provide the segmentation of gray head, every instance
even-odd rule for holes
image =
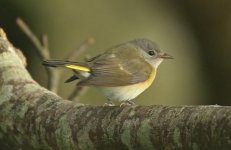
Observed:
[[[142,54],[142,55],[148,63],[149,62],[153,67],[157,68],[159,65],[163,60],[164,59],[173,59],[173,57],[172,56],[168,54],[163,52],[156,43],[150,40],[146,39],[135,39],[137,40],[129,41],[132,43],[136,45]]]

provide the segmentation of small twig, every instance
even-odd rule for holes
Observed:
[[[41,39],[41,42],[37,37],[31,30],[27,24],[20,18],[17,18],[16,22],[21,30],[24,32],[34,45],[36,49],[37,52],[42,60],[45,60],[50,59],[50,51],[48,45],[48,39],[47,35],[43,35]],[[47,67],[45,68],[48,75],[48,89],[52,91],[57,93],[58,89],[60,74],[60,72],[61,71],[57,70],[51,68]]]
[[[46,60],[50,59],[50,53],[48,41],[48,37],[45,33],[41,38],[41,40],[33,33],[29,27],[21,18],[17,18],[16,21],[20,29],[24,32],[34,45],[36,48],[37,52],[41,58],[42,60]],[[56,93],[57,93],[59,85],[60,78],[63,72],[63,70],[48,68],[50,67],[47,67],[45,68],[48,76],[48,89]],[[71,51],[71,53],[67,56],[65,60],[74,60],[78,57],[92,45],[94,44],[95,40],[93,37],[90,37],[82,43],[78,49]],[[83,93],[88,88],[84,88],[76,87],[73,91],[69,97],[70,100],[72,100],[81,93]]]
[[[49,59],[50,57],[50,53],[49,49],[48,38],[47,34],[43,34],[41,40],[43,47],[44,52],[48,55]]]
[[[20,18],[17,18],[16,21],[21,30],[25,33],[32,42],[36,48],[38,53],[41,57],[41,58],[48,59],[49,59],[49,51],[45,50],[44,47],[40,41],[36,36],[31,30],[27,24]]]
[[[95,43],[95,39],[93,37],[89,37],[87,40],[83,41],[83,43],[79,46],[80,47],[76,50],[71,51],[67,57],[66,56],[66,60],[74,60],[78,57],[84,52],[92,45]]]
[[[88,89],[88,87],[80,87],[76,86],[75,88],[69,96],[68,99],[73,101],[75,99],[76,103],[77,102],[80,100],[74,98],[78,97],[84,94],[84,92],[85,94]]]

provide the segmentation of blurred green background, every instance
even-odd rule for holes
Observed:
[[[36,52],[34,47],[27,37],[22,33],[16,25],[15,21],[17,17],[21,17],[32,29],[38,36],[47,33],[49,37],[49,43],[53,59],[62,59],[72,50],[77,48],[86,39],[92,36],[96,39],[96,43],[82,55],[78,59],[79,62],[87,55],[93,56],[117,44],[137,38],[148,38],[158,43],[162,49],[175,57],[175,59],[164,61],[159,68],[155,83],[134,101],[138,104],[146,105],[155,104],[186,105],[193,104],[208,104],[231,105],[231,100],[231,16],[231,0],[206,0],[202,1],[198,0],[177,0],[173,1],[169,0],[162,1],[154,0],[101,0],[97,1],[81,0],[66,0],[68,1],[46,0],[35,1],[29,0],[0,0],[0,26],[6,31],[11,42],[17,47],[21,49],[27,58],[28,64],[28,68],[34,79],[44,86],[47,86],[47,75]],[[86,94],[80,97],[80,103],[100,105],[107,101],[95,88],[91,88]],[[61,80],[61,84],[58,93],[65,98],[70,94],[76,83],[66,84],[62,83],[73,73],[70,71],[66,71]]]

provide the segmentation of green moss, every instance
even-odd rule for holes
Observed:
[[[0,128],[3,133],[8,133],[9,130],[13,130],[14,126],[13,128],[14,122],[12,116],[14,114],[8,112],[11,112],[12,108],[13,105],[8,103],[8,104],[3,107],[5,108],[1,108],[1,112],[0,117],[1,117],[0,122]]]
[[[195,150],[199,150],[199,148],[197,144],[195,143],[192,144],[192,149]]]
[[[21,80],[25,80],[23,79],[27,80],[31,78],[29,74],[25,73],[25,70],[19,67],[17,68],[15,67],[11,69],[8,69],[2,73],[2,76],[5,82],[12,80],[20,79]]]
[[[131,134],[130,121],[125,121],[123,125],[123,130],[124,130],[122,134],[121,135],[121,139],[123,144],[127,146],[129,150],[130,149],[131,150],[132,149],[131,140]]]
[[[82,130],[78,132],[79,136],[78,134],[78,145],[79,149],[88,150],[96,149],[94,146],[94,142],[93,144],[89,136],[88,132],[85,131],[89,129],[87,129],[83,128]],[[75,136],[77,136],[76,134]]]
[[[40,146],[44,144],[39,143],[38,135],[32,134],[29,141],[30,141],[31,144],[29,144],[34,146],[32,147],[42,147]]]
[[[143,149],[148,150],[153,150],[156,148],[154,148],[150,137],[151,137],[150,133],[151,134],[152,127],[150,125],[150,121],[149,119],[145,119],[147,120],[143,120],[141,123],[141,126],[139,128],[137,132],[137,137],[140,144]]]
[[[133,110],[131,110],[130,114],[129,112],[129,117],[131,117],[135,115],[135,111]]]
[[[173,135],[174,144],[175,143],[176,143],[178,147],[178,148],[182,148],[182,145],[181,140],[182,142],[180,134],[180,129],[179,128],[175,128]]]
[[[58,142],[57,140],[57,144],[60,150],[61,149],[71,149],[71,144],[69,144],[73,142],[72,141],[71,129],[66,115],[64,115],[63,117],[62,115],[62,119],[61,117],[57,126],[57,130],[55,132],[56,137],[60,137],[62,138],[57,138]]]
[[[0,139],[3,139],[4,138],[4,134],[3,136],[1,129],[0,132]]]
[[[12,98],[13,92],[12,94],[13,86],[11,85],[7,85],[3,86],[0,92],[0,105],[4,102],[10,100],[11,96]]]
[[[22,105],[21,104],[19,109],[21,110],[17,112],[17,116],[21,118],[22,120],[25,116],[25,114],[28,110],[30,103],[27,101],[25,101]]]

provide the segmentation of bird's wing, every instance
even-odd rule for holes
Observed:
[[[152,71],[152,68],[150,64],[149,64],[142,58],[137,50],[134,50],[134,47],[131,47],[127,45],[123,45],[123,46],[116,47],[115,49],[110,50],[103,54],[97,57],[90,62],[90,70],[91,76],[87,79],[80,82],[79,81],[79,85],[86,85],[107,86],[120,86],[133,84],[145,81],[149,78]]]

